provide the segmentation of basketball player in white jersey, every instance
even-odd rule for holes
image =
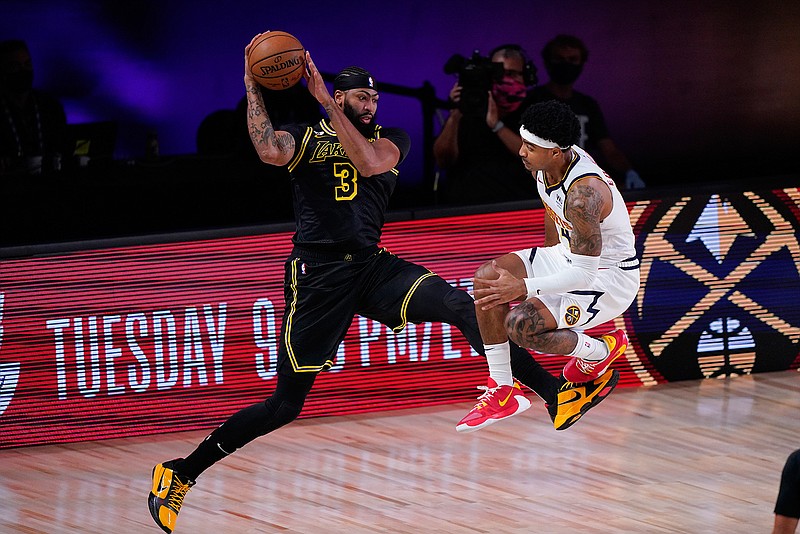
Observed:
[[[609,393],[618,380],[618,372],[609,369],[613,361],[625,352],[628,342],[625,332],[618,329],[595,339],[582,332],[612,320],[628,308],[640,288],[639,267],[629,215],[624,201],[614,182],[576,142],[580,133],[579,120],[566,104],[553,100],[532,105],[522,115],[520,131],[523,143],[519,153],[526,168],[532,173],[545,208],[545,241],[543,246],[512,252],[482,265],[475,274],[474,291],[476,310],[490,371],[489,386],[482,399],[456,428],[462,431],[473,430],[520,412],[510,413],[507,406],[519,393],[509,399],[500,387],[513,385],[508,340],[542,353],[561,354],[569,358],[562,372],[563,384],[556,405],[547,407],[557,430],[567,428]],[[574,383],[585,383],[587,387],[576,389],[581,393],[576,399]],[[522,301],[510,309],[509,302]]]

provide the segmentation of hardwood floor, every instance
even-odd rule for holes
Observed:
[[[646,388],[621,388],[570,430],[555,432],[540,402],[524,414],[472,434],[456,434],[454,425],[470,406],[465,404],[355,416],[301,420],[256,441],[207,471],[187,497],[175,533],[706,533],[747,534],[770,531],[780,472],[786,456],[800,445],[800,372],[786,371],[731,379],[682,382]],[[145,506],[153,464],[190,452],[206,432],[193,432],[64,445],[0,450],[0,533],[159,533]]]

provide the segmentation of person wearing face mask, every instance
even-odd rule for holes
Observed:
[[[579,118],[581,123],[581,133],[578,145],[596,157],[600,157],[600,162],[612,170],[627,189],[640,189],[646,186],[626,156],[617,146],[610,136],[601,108],[594,98],[573,89],[574,84],[580,76],[589,54],[587,47],[579,38],[571,35],[561,34],[549,41],[544,47],[541,54],[549,78],[548,82],[534,89],[527,104],[556,99],[567,104]]]
[[[66,128],[66,117],[61,103],[55,98],[33,88],[34,72],[31,56],[26,43],[21,40],[7,40],[0,43],[0,176],[33,175],[56,171],[60,168],[60,155]]]
[[[493,62],[502,63],[504,72],[501,80],[495,81],[489,96],[486,117],[465,116],[457,106],[461,99],[462,87],[456,82],[449,95],[453,108],[433,146],[434,157],[439,168],[446,172],[442,196],[445,203],[456,205],[478,204],[531,199],[536,197],[535,185],[521,163],[518,153],[522,143],[518,132],[520,115],[524,109],[522,104],[528,96],[529,88],[536,85],[536,69],[519,45],[500,45],[488,54]]]

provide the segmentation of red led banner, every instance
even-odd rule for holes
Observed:
[[[2,262],[0,371],[3,378],[0,405],[0,446],[66,441],[215,426],[239,407],[267,397],[274,387],[278,332],[282,310],[282,265],[290,249],[290,233],[147,246],[127,247]],[[335,369],[320,376],[302,416],[329,415],[468,400],[478,394],[474,388],[485,380],[485,360],[474,355],[458,330],[444,324],[411,325],[397,336],[378,323],[357,316],[340,350]],[[450,218],[389,224],[382,244],[411,260],[421,263],[455,284],[469,290],[471,274],[481,261],[513,249],[537,244],[517,228],[541,225],[541,211]]]
[[[274,388],[277,338],[283,306],[282,285],[283,262],[290,250],[290,232],[265,235],[107,249],[0,261],[0,448],[213,427],[241,407],[266,398]],[[747,327],[748,336],[770,349],[781,335],[780,368],[796,365],[799,320],[793,308],[781,309],[767,288],[723,295],[700,309],[689,301],[695,294],[675,289],[674,269],[683,269],[688,289],[704,283],[705,272],[697,266],[705,260],[690,232],[697,227],[697,210],[681,213],[676,207],[691,206],[690,201],[661,199],[629,205],[646,267],[640,297],[623,317],[599,329],[626,328],[632,341],[625,360],[615,365],[623,372],[622,385],[640,385],[691,377],[678,375],[668,362],[708,348],[705,360],[695,357],[688,372],[737,374],[736,366],[746,354],[757,362],[758,350],[735,345],[713,352],[728,341],[713,329],[730,317]],[[335,368],[320,375],[301,417],[332,415],[474,400],[488,370],[484,359],[475,355],[457,329],[441,324],[410,325],[399,335],[372,321],[357,316],[337,356]],[[389,223],[381,244],[406,259],[424,265],[459,287],[470,290],[472,273],[484,261],[513,250],[541,245],[543,209]],[[775,236],[770,228],[753,227],[756,238],[764,234],[769,245],[753,257],[783,276],[783,292],[800,288],[791,262],[798,250],[791,230]],[[733,207],[771,215],[776,208],[796,228],[797,190],[790,190],[756,202],[739,193]],[[547,369],[556,374],[565,361],[563,356],[536,355]],[[735,238],[724,246],[730,262],[739,245],[757,246]],[[699,317],[685,328],[674,318],[686,313]],[[717,237],[729,235],[725,221],[715,221]],[[672,242],[673,233],[692,246],[687,251]],[[720,202],[706,195],[697,209]],[[762,251],[772,252],[785,263],[772,262]],[[681,345],[672,360],[660,356]],[[780,255],[782,243],[789,247],[789,256]],[[718,278],[736,282],[735,276],[718,274]],[[744,372],[761,370],[752,362]],[[725,360],[733,370],[713,364]],[[732,308],[718,310],[721,301]]]

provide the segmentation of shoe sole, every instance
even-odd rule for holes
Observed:
[[[612,376],[602,389],[595,395],[593,399],[584,404],[581,408],[578,414],[576,414],[559,427],[554,428],[558,431],[566,430],[578,421],[591,409],[596,406],[606,398],[615,388],[618,383],[620,376],[619,372],[616,370],[611,370]]]
[[[172,530],[170,530],[161,524],[159,519],[157,510],[158,506],[155,495],[151,493],[148,497],[148,508],[153,518],[156,523],[162,530],[168,534],[172,534]]]
[[[158,507],[157,496],[151,491],[148,496],[148,508],[150,512],[152,517],[156,523],[162,530],[168,534],[172,534],[172,530],[162,525],[159,516],[158,511]],[[155,480],[157,465],[153,468],[151,477],[153,481],[153,486],[155,486]]]

